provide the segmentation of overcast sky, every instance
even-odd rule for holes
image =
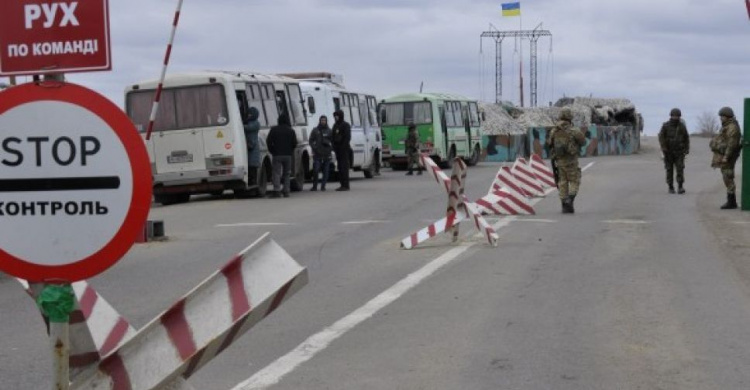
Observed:
[[[501,16],[500,1],[474,0],[185,0],[169,71],[212,69],[250,70],[273,73],[323,70],[343,74],[347,87],[374,93],[380,98],[418,90],[422,81],[427,92],[450,92],[494,102],[494,42],[486,40],[480,54],[480,34],[492,24],[501,30],[518,30],[521,18]],[[647,133],[656,133],[672,107],[680,107],[691,131],[696,127],[696,117],[704,111],[716,114],[721,106],[728,105],[741,117],[743,98],[750,97],[750,23],[743,0],[639,0],[617,1],[585,0],[521,0],[523,29],[532,29],[540,23],[553,34],[552,52],[550,39],[539,40],[539,105],[567,96],[621,97],[631,99],[645,116]],[[121,106],[125,85],[158,77],[177,0],[112,0],[110,6],[113,71],[70,75],[68,79],[99,91]],[[504,99],[518,102],[518,62],[522,48],[512,40],[504,41]],[[528,89],[528,42],[523,42],[525,84]]]

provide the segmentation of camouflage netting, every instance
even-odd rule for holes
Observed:
[[[485,117],[485,121],[483,123],[483,132],[487,135],[500,135],[525,134],[526,129],[514,119],[509,113],[506,106],[497,104],[492,104],[480,103],[480,111],[484,113]]]
[[[598,125],[630,125],[640,129],[642,122],[632,102],[626,99],[572,98],[562,98],[553,107],[519,108],[506,103],[502,104],[481,104],[481,110],[486,114],[486,120],[484,124],[484,132],[489,135],[508,134],[523,134],[528,128],[539,127],[552,127],[558,119],[563,108],[569,108],[573,113],[573,125],[587,127],[593,124]]]

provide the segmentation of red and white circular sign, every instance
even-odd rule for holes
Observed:
[[[11,275],[32,281],[53,281],[72,282],[89,278],[106,270],[126,254],[144,227],[151,203],[151,170],[146,148],[130,119],[108,99],[89,89],[72,84],[38,84],[30,83],[0,92],[0,270]]]

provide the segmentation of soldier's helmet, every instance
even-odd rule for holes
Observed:
[[[732,118],[734,117],[734,113],[731,107],[724,107],[719,110],[719,116],[723,116],[728,118]]]
[[[678,108],[673,108],[670,112],[670,117],[681,117],[681,110]]]
[[[561,111],[560,115],[560,119],[563,120],[571,121],[573,120],[573,116],[572,111],[568,108],[563,108]]]

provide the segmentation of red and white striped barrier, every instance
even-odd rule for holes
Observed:
[[[525,159],[520,158],[512,165],[511,172],[516,179],[521,185],[525,193],[526,193],[534,197],[544,197],[545,194],[543,186],[531,169]]]
[[[450,192],[451,182],[450,178],[446,175],[432,159],[425,154],[421,154],[420,157],[423,166],[435,179],[438,183],[444,186],[446,191]]]
[[[483,197],[475,202],[478,209],[482,214],[501,215],[535,215],[535,211],[528,198],[512,190],[509,190],[508,187],[504,187],[499,190],[491,193]]]
[[[174,382],[179,377],[188,378],[261,320],[271,313],[306,284],[308,279],[307,270],[299,265],[294,259],[266,234],[181,299],[171,308],[148,324],[130,339],[103,359],[97,366],[80,375],[71,388],[76,389],[150,389],[176,385],[181,389],[190,388]]]
[[[496,247],[498,244],[499,237],[496,232],[488,222],[484,218],[479,210],[474,203],[468,201],[466,198],[464,203],[467,210],[470,213],[474,220],[475,226],[480,232],[483,232],[491,246]]]
[[[163,84],[170,58],[175,35],[179,20],[183,0],[178,0],[178,4],[174,15],[172,28],[165,55],[162,69],[159,81],[154,99],[146,134],[146,140],[150,140],[151,135],[157,114],[163,87]]]
[[[533,172],[539,181],[543,184],[545,188],[549,188],[556,187],[555,179],[553,170],[545,164],[544,160],[540,156],[536,154],[532,154],[530,162],[530,166]]]
[[[97,363],[121,343],[134,335],[137,331],[120,314],[85,281],[72,284],[75,297],[75,305],[69,321],[70,329],[70,344],[69,355],[70,377],[72,381],[87,368]],[[45,284],[37,283],[29,285],[25,280],[17,279],[34,301]]]
[[[402,240],[401,247],[405,249],[411,249],[443,232],[451,231],[453,242],[457,242],[459,235],[459,223],[473,216],[476,228],[486,234],[489,243],[493,246],[497,246],[498,236],[482,216],[479,207],[469,201],[464,194],[465,182],[468,168],[463,160],[459,158],[455,159],[453,165],[453,172],[450,178],[426,155],[422,155],[421,160],[426,169],[431,173],[438,183],[444,187],[448,194],[448,205],[446,213],[446,217],[424,228]]]

